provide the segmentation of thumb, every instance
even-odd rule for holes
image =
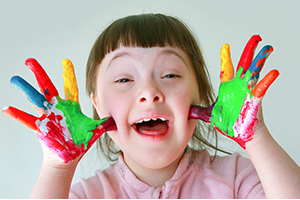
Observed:
[[[213,104],[209,107],[203,107],[199,105],[192,105],[190,108],[189,115],[188,119],[199,119],[207,123],[211,122],[210,121],[210,120],[212,109],[213,108],[215,103]]]

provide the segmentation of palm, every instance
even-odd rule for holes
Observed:
[[[258,42],[262,39],[258,36],[253,36],[247,44],[238,65],[239,67],[236,75],[234,78],[233,71],[234,71],[231,63],[229,45],[224,45],[221,52],[221,61],[222,59],[220,79],[221,77],[221,83],[217,100],[211,107],[207,108],[199,106],[192,106],[190,112],[190,119],[201,119],[210,124],[220,132],[223,134],[239,143],[241,147],[245,148],[245,144],[252,139],[256,128],[262,118],[258,114],[261,99],[270,85],[272,84],[279,74],[277,70],[274,70],[268,73],[263,80],[256,85],[257,79],[266,59],[273,50],[271,46],[267,45],[262,49],[253,61],[252,60],[254,51]]]
[[[7,109],[3,110],[4,114],[16,119],[31,129],[35,131],[39,140],[53,152],[54,152],[67,163],[68,161],[73,160],[85,153],[92,145],[105,131],[116,130],[116,127],[114,121],[111,117],[106,118],[99,121],[95,121],[82,113],[80,107],[78,100],[78,92],[76,80],[72,63],[68,60],[63,61],[64,66],[65,92],[66,99],[64,100],[59,97],[57,90],[43,69],[35,59],[28,59],[25,64],[33,71],[35,75],[43,95],[38,92],[29,84],[25,80],[18,76],[14,76],[11,80],[12,83],[24,92],[27,97],[33,105],[42,115],[41,117],[36,117],[19,110],[13,107],[8,107]]]

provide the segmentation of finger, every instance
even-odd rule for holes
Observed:
[[[269,45],[267,45],[263,47],[252,62],[248,70],[251,72],[251,79],[252,81],[256,81],[259,77],[259,74],[263,67],[265,62],[268,57],[273,51],[273,47]]]
[[[29,128],[34,131],[36,131],[38,128],[36,124],[36,122],[39,118],[22,111],[16,108],[9,106],[10,107],[3,108],[2,112],[6,115],[20,122]]]
[[[93,144],[100,136],[106,132],[111,131],[116,131],[117,129],[117,127],[113,118],[111,117],[109,117],[102,119],[96,122],[100,124],[96,127],[97,128],[91,131],[94,133],[92,138],[89,140],[88,144],[88,148],[93,145]]]
[[[247,43],[242,54],[237,67],[237,72],[239,69],[239,67],[242,67],[243,69],[243,71],[242,76],[245,73],[251,64],[254,54],[256,48],[259,42],[262,40],[260,36],[258,35],[253,35]]]
[[[78,88],[73,65],[71,61],[67,59],[65,59],[62,61],[63,65],[63,70],[64,86],[64,90],[65,96],[67,100],[69,99],[78,103],[79,105],[78,94]]]
[[[112,117],[109,117],[102,119],[98,121],[101,124],[97,126],[97,129],[102,128],[103,128],[103,129],[105,132],[110,131],[116,131],[117,129],[117,127],[115,122],[113,118]]]
[[[42,95],[32,86],[29,83],[19,76],[13,76],[10,81],[11,81],[11,83],[19,89],[25,94],[27,98],[35,107],[40,108],[47,110],[48,105],[50,105],[46,98]]]
[[[25,61],[25,65],[29,67],[31,69],[35,76],[41,91],[49,102],[50,102],[53,96],[58,96],[58,92],[57,90],[50,79],[47,74],[42,67],[35,59],[31,58],[30,58]]]
[[[224,44],[221,50],[221,68],[220,79],[221,83],[226,82],[232,79],[234,75],[234,70],[231,59],[230,52],[230,46],[228,44]]]
[[[199,119],[207,123],[211,122],[210,121],[211,115],[212,110],[214,106],[214,104],[212,104],[209,108],[203,107],[199,105],[192,105],[190,108],[189,115],[188,119]]]
[[[261,98],[266,92],[269,87],[275,80],[279,75],[279,74],[278,70],[272,70],[259,82],[251,93],[254,96],[258,98]]]

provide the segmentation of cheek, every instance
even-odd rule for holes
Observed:
[[[127,117],[129,110],[130,105],[129,104],[130,101],[126,95],[121,95],[117,92],[115,92],[112,90],[108,90],[102,87],[102,91],[99,87],[98,93],[98,97],[99,101],[98,102],[99,111],[101,118],[110,116],[114,118],[117,124],[125,123],[123,121],[127,120]]]

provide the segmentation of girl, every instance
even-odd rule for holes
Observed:
[[[91,51],[87,66],[87,82],[86,87],[94,106],[94,120],[105,118],[101,121],[88,120],[80,111],[77,95],[75,78],[70,61],[64,60],[66,101],[60,99],[57,91],[39,64],[31,58],[26,63],[34,72],[44,95],[40,95],[20,77],[13,78],[12,83],[21,88],[43,117],[37,118],[26,114],[11,107],[3,112],[16,118],[34,130],[42,142],[44,156],[42,169],[31,197],[38,198],[119,198],[264,198],[280,198],[299,197],[300,170],[296,163],[284,152],[271,136],[263,121],[260,109],[256,109],[252,126],[255,132],[248,137],[243,130],[239,136],[230,136],[225,128],[221,128],[226,118],[222,113],[234,115],[228,102],[220,106],[220,99],[227,94],[229,89],[234,89],[230,94],[241,93],[234,85],[228,86],[223,83],[232,83],[236,80],[245,80],[255,85],[257,77],[248,73],[248,67],[239,69],[237,78],[230,77],[221,84],[218,101],[214,104],[213,93],[206,68],[199,48],[194,38],[186,26],[176,18],[159,14],[145,14],[125,17],[114,22],[100,35]],[[71,181],[77,165],[81,157],[104,132],[109,132],[101,137],[99,141],[101,148],[111,161],[117,158],[117,162],[104,171],[97,171],[95,176],[86,180],[82,179],[70,189]],[[205,149],[207,147],[219,150],[206,138],[215,133],[209,125],[191,119],[190,107],[197,104],[202,105],[195,108],[202,113],[196,115],[233,139],[244,147],[251,161],[236,154],[224,157],[215,156],[211,157]],[[251,93],[251,101],[243,100],[244,106],[248,102],[255,102],[260,105],[261,96]],[[212,114],[218,108],[223,108],[218,114]],[[223,55],[228,55],[228,48]],[[237,140],[241,136],[246,139]]]

